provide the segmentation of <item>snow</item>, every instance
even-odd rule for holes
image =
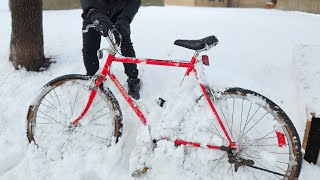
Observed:
[[[303,137],[306,119],[306,111],[320,113],[319,98],[320,83],[318,81],[320,67],[316,61],[319,56],[320,28],[320,16],[306,13],[259,9],[239,9],[179,7],[142,7],[136,16],[132,26],[132,39],[138,57],[187,60],[193,55],[193,51],[174,46],[173,41],[177,39],[198,39],[211,35],[216,35],[220,43],[209,52],[210,67],[205,67],[206,81],[217,88],[232,87],[240,87],[250,89],[264,95],[275,102],[288,114],[298,131],[300,138]],[[141,127],[140,122],[132,110],[124,104],[123,98],[116,94],[124,117],[124,133],[120,142],[111,148],[104,149],[93,148],[85,154],[78,153],[61,156],[53,152],[45,153],[27,142],[25,124],[28,107],[40,92],[41,87],[53,78],[66,74],[86,73],[82,61],[81,14],[81,10],[57,11],[45,11],[43,20],[44,30],[45,54],[55,61],[48,70],[40,73],[30,72],[23,70],[15,71],[8,60],[11,25],[11,17],[7,7],[7,0],[0,3],[0,36],[1,41],[0,56],[0,87],[1,91],[0,98],[0,179],[119,179],[130,179],[132,171],[140,168],[139,162],[149,158],[152,171],[144,178],[157,179],[191,179],[200,176],[204,179],[225,179],[224,169],[212,178],[205,167],[197,172],[190,171],[186,172],[180,168],[202,167],[209,155],[217,159],[220,154],[195,152],[193,155],[201,160],[190,164],[181,164],[184,151],[182,147],[174,148],[173,144],[164,140],[159,142],[154,154],[150,153],[146,147],[151,146],[147,127]],[[168,69],[164,67],[151,67],[142,64],[139,68],[142,82],[141,99],[138,103],[148,113],[148,117],[157,117],[150,124],[159,124],[166,130],[154,135],[175,135],[171,128],[177,126],[177,121],[163,121],[170,116],[179,119],[184,112],[187,102],[191,102],[196,97],[185,98],[181,91],[173,93],[172,89],[178,88],[185,71],[178,69]],[[304,161],[300,179],[312,179],[320,175],[320,168]],[[125,78],[122,65],[117,64],[112,66],[121,83],[125,85]],[[159,97],[166,99],[164,110],[155,104]],[[207,124],[200,122],[195,127],[199,129]],[[184,100],[182,104],[177,104],[179,98]],[[175,108],[170,113],[165,108]],[[193,89],[187,84],[186,90]],[[213,139],[219,144],[220,139]]]
[[[320,57],[320,45],[299,45],[295,47],[294,54],[294,68],[296,69],[296,73],[297,85],[302,95],[301,95],[305,102],[306,107],[308,115],[315,112],[315,116],[320,117],[320,93],[319,95],[320,85],[319,81],[320,75],[320,69],[317,65],[318,61],[318,57]]]

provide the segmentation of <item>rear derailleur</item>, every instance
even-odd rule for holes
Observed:
[[[238,151],[237,153],[237,149],[233,148],[228,148],[227,152],[228,154],[228,161],[230,164],[234,164],[235,170],[235,172],[237,172],[240,166],[252,166],[254,165],[254,161],[249,159],[245,159],[239,156]]]

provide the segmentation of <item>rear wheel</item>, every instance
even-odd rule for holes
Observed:
[[[27,119],[27,136],[29,141],[35,143],[38,147],[48,151],[52,150],[61,152],[70,151],[85,151],[93,147],[109,147],[113,142],[117,142],[122,130],[122,117],[119,105],[112,92],[108,89],[104,89],[102,86],[98,89],[97,94],[90,108],[86,114],[75,126],[71,127],[70,123],[78,117],[85,106],[91,91],[89,87],[91,79],[89,76],[79,75],[67,75],[56,78],[45,85],[33,104],[29,108]]]
[[[216,179],[298,179],[301,168],[301,146],[299,137],[293,124],[289,118],[281,108],[265,97],[259,94],[249,90],[237,88],[228,89],[222,92],[215,92],[207,88],[211,100],[231,139],[237,145],[234,147],[228,147],[230,144],[213,114],[211,109],[205,97],[200,98],[195,106],[186,117],[195,117],[194,121],[196,124],[191,126],[192,131],[188,131],[183,138],[206,145],[215,145],[227,147],[222,151],[204,148],[198,148],[185,146],[185,159],[182,166],[190,173],[197,176],[200,174]],[[197,133],[194,134],[187,133],[193,131]],[[204,112],[201,116],[199,112]]]

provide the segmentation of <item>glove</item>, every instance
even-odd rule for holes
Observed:
[[[111,24],[110,20],[106,19],[99,19],[101,20],[96,20],[94,21],[94,25],[96,25],[96,29],[105,37],[109,36],[108,35],[109,30],[113,28],[112,23]]]
[[[122,36],[126,36],[130,34],[130,23],[124,19],[118,19],[115,24],[114,27],[115,25],[115,27],[119,32]]]
[[[87,14],[87,17],[90,18],[93,23],[96,27],[96,28],[103,36],[107,37],[108,35],[108,31],[113,28],[113,26],[111,22],[109,17],[102,12],[96,9],[93,8],[89,10]]]

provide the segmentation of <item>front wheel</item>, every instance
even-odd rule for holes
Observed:
[[[283,110],[273,102],[267,98],[255,92],[249,90],[238,88],[231,88],[221,92],[215,92],[209,88],[205,88],[225,128],[226,132],[230,137],[231,141],[236,146],[230,147],[230,143],[224,132],[217,121],[204,95],[198,100],[197,104],[193,109],[193,113],[197,113],[195,120],[197,125],[192,127],[196,134],[189,134],[187,138],[205,145],[216,145],[230,148],[220,151],[203,148],[198,148],[185,146],[185,159],[182,166],[191,173],[210,172],[206,176],[219,179],[297,179],[300,173],[302,160],[300,139],[292,122]],[[187,117],[191,118],[191,112]],[[200,111],[204,112],[201,116]]]
[[[88,76],[72,74],[59,77],[51,81],[43,87],[40,93],[32,105],[30,105],[27,117],[27,137],[29,141],[34,143],[40,148],[50,151],[50,150],[62,152],[69,151],[78,151],[87,150],[93,147],[110,146],[113,142],[117,142],[122,130],[122,117],[119,105],[113,94],[108,88],[104,89],[102,86],[98,89],[97,94],[90,108],[84,117],[74,126],[70,126],[70,123],[78,117],[85,106],[91,91],[89,85],[92,79]]]

